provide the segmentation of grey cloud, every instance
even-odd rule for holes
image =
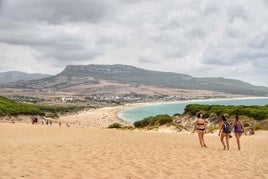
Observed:
[[[241,5],[227,6],[224,10],[221,23],[222,25],[221,34],[215,35],[216,39],[209,41],[205,45],[206,47],[204,52],[204,56],[201,62],[205,65],[213,65],[214,68],[216,65],[223,66],[233,66],[237,65],[240,66],[243,64],[251,64],[253,68],[261,68],[256,65],[256,61],[261,60],[267,58],[267,53],[268,49],[267,44],[267,32],[268,28],[267,25],[259,23],[266,18],[268,18],[268,13],[262,15],[264,16],[259,16],[256,13],[255,8],[251,8],[247,6],[239,4]],[[244,9],[247,8],[247,11]],[[227,17],[224,15],[227,14]],[[266,31],[263,29],[267,29]],[[259,8],[262,9],[263,7]]]
[[[75,50],[77,51],[60,50],[62,51],[55,50],[51,50],[48,54],[44,54],[43,58],[48,58],[52,56],[56,59],[52,60],[54,61],[54,60],[62,62],[64,61],[67,64],[71,62],[78,62],[91,60],[99,56],[100,54],[97,52],[92,52],[88,51],[88,52],[84,50],[79,51]]]
[[[263,76],[266,76],[265,79],[267,80],[267,74],[268,76],[267,68],[268,70],[267,55],[266,58],[259,59],[254,61],[253,64],[254,65],[256,70],[256,74],[259,74]]]
[[[164,54],[163,52],[165,58],[175,58],[173,59],[179,58],[183,58],[185,56],[185,52],[181,50],[183,49],[179,48],[169,48],[171,49],[166,49]]]
[[[106,1],[90,0],[92,1],[84,0],[78,0],[74,1],[70,0],[60,0],[54,1],[40,0],[38,1],[34,0],[20,1],[16,1],[16,3],[10,3],[6,0],[5,4],[5,10],[3,14],[6,18],[19,20],[22,21],[45,21],[49,23],[55,24],[59,24],[69,22],[81,22],[85,21],[86,22],[95,23],[99,22],[103,20],[107,17],[111,17],[114,13],[115,6],[113,6],[112,1]]]
[[[24,46],[28,46],[40,52],[41,56],[53,59],[57,61],[64,60],[70,61],[73,59],[80,61],[87,59],[88,60],[95,58],[101,55],[106,49],[119,47],[125,45],[126,36],[123,36],[122,29],[120,24],[118,30],[116,24],[108,26],[104,23],[105,21],[109,22],[116,13],[115,12],[117,8],[113,3],[117,1],[79,0],[74,2],[70,0],[51,1],[43,0],[40,1],[30,0],[25,2],[19,1],[15,1],[11,4],[9,0],[4,2],[5,9],[1,16],[3,20],[0,24],[0,41],[3,43]],[[73,29],[82,29],[81,33],[77,32],[72,32]],[[96,23],[102,23],[102,25],[96,25]],[[62,51],[64,54],[58,53]]]
[[[252,40],[247,43],[247,46],[254,49],[264,49],[262,50],[268,49],[268,32],[264,33],[266,34],[260,34],[259,36],[259,34],[255,36],[254,37]]]
[[[143,64],[155,64],[156,62],[156,61],[149,59],[148,59],[144,57],[139,57],[139,60],[138,61]]]
[[[130,39],[130,35],[128,32],[128,28],[121,24],[114,25],[116,24],[110,24],[109,26],[105,25],[101,31],[102,32],[98,32],[98,37],[95,42],[97,46],[100,46],[108,48],[119,48],[127,45],[127,43]]]
[[[258,69],[267,74],[263,68],[266,64],[268,47],[267,2],[259,0],[254,1],[246,0],[231,1],[197,0],[182,1],[174,0],[139,0],[135,1],[125,0],[79,0],[75,1],[67,0],[29,0],[25,1],[15,0],[0,0],[0,43],[9,44],[22,47],[28,47],[38,54],[36,61],[49,60],[50,64],[57,66],[69,64],[81,64],[95,62],[121,63],[139,66],[150,66],[151,69],[156,68],[164,71],[183,69],[185,73],[194,71],[198,72],[203,70],[212,71],[212,75],[222,76],[216,72],[220,71],[226,76],[225,71],[230,71],[230,66],[250,69],[253,73],[258,73]],[[175,66],[183,63],[185,68]],[[173,65],[172,68],[167,65]]]
[[[23,29],[15,31],[10,31],[9,29],[5,30],[5,29],[0,30],[0,41],[3,43],[14,45],[27,46],[32,48],[40,52],[42,57],[47,58],[52,58],[55,60],[64,60],[64,61],[92,59],[101,54],[98,50],[97,52],[96,50],[94,39],[90,48],[85,47],[83,38],[58,30],[58,32],[53,32],[53,29],[48,28],[42,29],[42,27],[37,26],[34,24],[31,26],[26,26],[22,25]],[[48,34],[44,35],[43,30],[47,30]],[[21,25],[18,25],[16,29],[20,29]]]
[[[256,61],[261,60],[267,61],[268,52],[252,50],[248,49],[247,51],[241,51],[234,53],[227,53],[225,54],[218,52],[222,50],[214,50],[214,53],[210,52],[210,56],[205,56],[205,57],[202,62],[205,64],[212,65],[220,65],[227,66],[245,63],[250,63],[255,64]],[[263,67],[258,65],[258,69],[260,67]]]
[[[1,14],[3,7],[3,1],[5,0],[0,0],[0,14]]]
[[[254,33],[249,32],[256,26],[254,11],[248,12],[249,6],[242,2],[239,2],[234,5],[233,3],[218,3],[214,1],[209,1],[202,9],[202,1],[195,2],[196,5],[190,4],[186,4],[176,1],[169,1],[166,3],[162,3],[162,11],[158,10],[158,14],[147,14],[142,12],[148,9],[143,6],[141,13],[137,13],[137,18],[143,19],[139,21],[140,32],[147,37],[147,40],[151,40],[154,45],[162,55],[162,59],[181,59],[182,61],[188,56],[192,56],[195,51],[199,51],[203,54],[202,58],[196,60],[201,60],[202,65],[208,65],[208,69],[218,66],[222,68],[227,68],[230,66],[239,66],[249,63],[258,68],[255,64],[257,60],[266,56],[265,51],[267,49],[256,51],[249,49],[246,44],[249,43],[261,46],[261,45],[265,45],[266,40],[262,40],[260,39],[258,43],[250,40],[254,39]],[[138,14],[145,14],[150,18],[150,22],[149,20],[139,16]],[[144,63],[149,58],[144,57],[139,59],[140,63],[145,59]],[[167,4],[171,2],[172,6],[167,6]],[[135,18],[131,20],[135,23]],[[180,4],[181,8],[177,9]]]
[[[204,9],[203,12],[203,14],[207,16],[208,15],[218,15],[216,14],[220,13],[221,9],[221,7],[219,7],[216,1],[212,1],[212,2],[207,4]]]
[[[262,0],[263,4],[267,6],[268,8],[268,1],[266,0]]]
[[[245,9],[246,8],[241,5],[234,5],[236,6],[232,6],[227,9],[227,15],[229,19],[229,22],[232,22],[237,18],[245,20],[247,19],[247,14]]]

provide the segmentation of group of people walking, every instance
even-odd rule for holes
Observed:
[[[219,125],[219,132],[220,140],[224,148],[224,150],[229,150],[229,138],[233,137],[231,135],[232,128],[234,131],[237,143],[238,149],[239,150],[241,149],[240,142],[240,138],[242,135],[242,133],[246,133],[244,134],[247,135],[243,124],[239,119],[239,115],[235,116],[235,120],[232,125],[230,124],[224,115],[223,115],[221,119],[222,119],[221,123]],[[197,118],[194,127],[193,134],[196,130],[198,133],[199,140],[201,147],[207,147],[204,140],[204,135],[206,132],[206,125],[204,119],[202,119],[202,113],[197,113]]]

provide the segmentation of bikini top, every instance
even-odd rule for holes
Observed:
[[[206,125],[203,123],[197,123],[197,125]]]

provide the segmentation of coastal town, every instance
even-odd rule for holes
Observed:
[[[100,95],[96,94],[96,95],[87,96],[83,97],[79,96],[69,96],[49,98],[42,98],[16,95],[11,97],[14,100],[19,102],[39,104],[60,105],[66,105],[85,106],[89,105],[104,106],[111,106],[128,104],[135,103],[141,103],[160,102],[158,101],[167,102],[178,101],[195,100],[218,99],[227,98],[231,98],[245,96],[241,95],[222,95],[206,96],[208,95],[202,96],[203,95],[195,96],[185,96],[167,95],[161,94],[163,95],[156,95],[152,96],[135,94],[126,95],[128,94],[120,95],[114,95],[116,96],[110,95]]]

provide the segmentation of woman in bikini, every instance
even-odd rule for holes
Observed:
[[[224,115],[222,117],[222,122],[220,123],[219,130],[220,128],[219,133],[220,138],[222,145],[223,143],[224,149],[225,151],[226,147],[227,145],[227,150],[229,150],[229,136],[231,132],[231,128],[229,123]],[[229,124],[229,129],[225,126]],[[224,138],[225,138],[226,144],[225,146]]]
[[[239,120],[239,116],[235,116],[235,122],[234,122],[232,127],[234,130],[235,135],[236,137],[238,148],[239,151],[240,149],[240,138],[243,132],[245,132],[245,135],[247,135],[247,134],[244,127],[243,123]]]
[[[194,126],[193,133],[194,133],[196,129],[198,133],[199,140],[201,147],[206,147],[207,149],[207,146],[204,141],[204,134],[206,133],[206,129],[205,122],[202,118],[202,114],[201,113],[197,113],[197,118]]]

